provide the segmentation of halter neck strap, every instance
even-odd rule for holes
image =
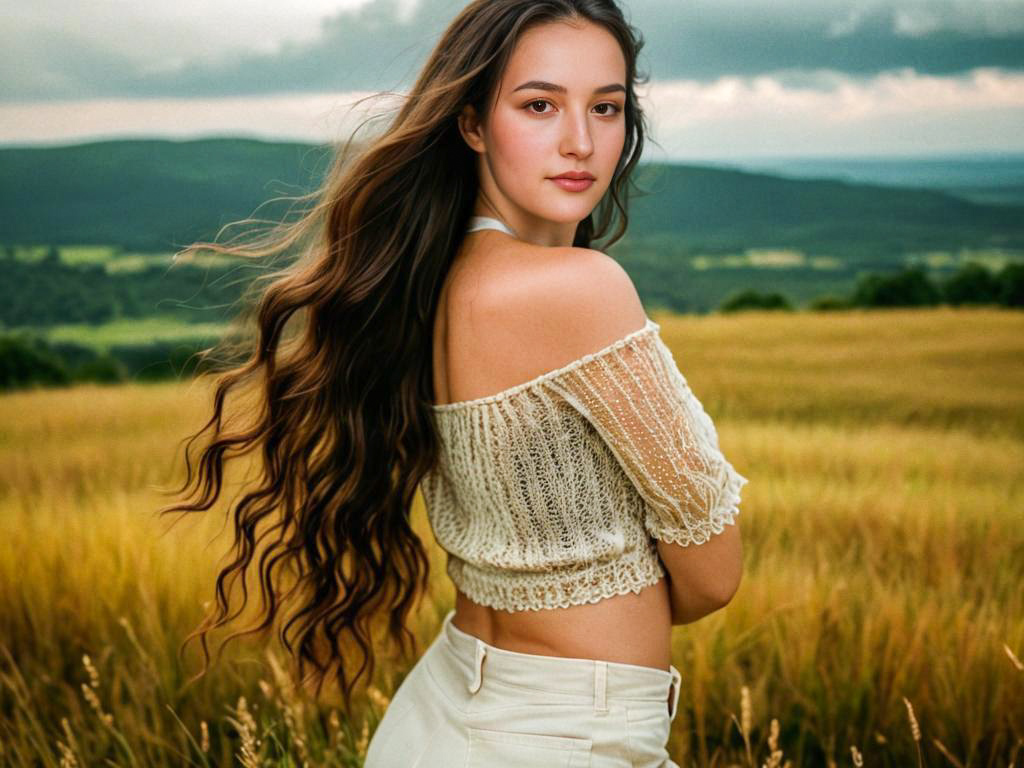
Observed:
[[[469,221],[466,232],[470,232],[485,229],[496,229],[517,238],[516,233],[509,227],[499,220],[494,218],[481,216],[472,216]]]

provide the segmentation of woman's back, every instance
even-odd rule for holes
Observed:
[[[442,288],[434,329],[434,383],[436,405],[460,403],[502,392],[562,366],[644,326],[647,317],[627,277],[610,257],[587,249],[541,247],[522,242],[500,231],[488,229],[468,233]],[[507,611],[476,603],[456,588],[454,626],[495,646],[525,653],[606,660],[667,670],[670,666],[671,610],[667,581],[663,579],[639,591],[612,596],[593,603],[543,610]]]

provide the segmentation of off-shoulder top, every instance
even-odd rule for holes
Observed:
[[[475,602],[508,611],[539,610],[589,603],[649,586],[666,575],[655,544],[659,540],[687,546],[703,544],[736,520],[741,489],[749,480],[735,469],[720,450],[716,428],[688,384],[660,335],[660,325],[647,317],[644,326],[594,352],[523,383],[488,396],[430,407],[440,440],[439,461],[420,481],[429,521],[438,543],[448,554],[446,571],[457,587]],[[506,229],[497,220],[474,217],[470,226]]]

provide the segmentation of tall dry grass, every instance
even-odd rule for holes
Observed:
[[[681,368],[715,419],[725,453],[748,478],[741,513],[746,569],[741,587],[727,609],[674,631],[674,663],[683,673],[683,688],[669,749],[680,766],[905,765],[1019,766],[1024,741],[1024,500],[1024,315],[1010,311],[942,309],[789,316],[761,313],[706,318],[656,316]],[[164,500],[153,490],[178,478],[177,441],[201,424],[208,394],[199,383],[9,393],[0,404],[0,766],[356,765],[408,662],[386,665],[355,722],[340,717],[333,700],[315,702],[289,685],[287,667],[276,652],[244,639],[229,645],[222,665],[190,687],[184,681],[199,668],[194,646],[185,666],[176,658],[177,645],[201,617],[227,537],[222,514],[174,525],[152,514]],[[454,599],[420,505],[414,523],[432,549],[434,579],[415,628],[425,647]]]

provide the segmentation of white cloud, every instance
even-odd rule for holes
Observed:
[[[898,0],[892,10],[893,28],[896,33],[912,37],[927,35],[939,30],[948,30],[977,35],[1002,36],[1021,33],[1024,29],[1024,0]]]
[[[895,34],[907,37],[924,37],[937,31],[943,27],[943,22],[932,12],[923,8],[913,8],[911,9],[903,9],[895,11],[893,19],[893,30]]]
[[[648,158],[725,158],[735,155],[832,155],[942,152],[984,150],[1024,150],[1024,73],[980,68],[958,77],[927,76],[906,69],[861,79],[828,70],[749,77],[723,77],[709,83],[685,80],[650,82],[641,93],[652,126],[648,148]],[[356,103],[365,93],[348,92],[203,99],[126,99],[0,104],[0,141],[11,143],[67,143],[91,139],[135,136],[187,138],[215,135],[239,135],[318,142],[344,139],[364,117],[397,107],[397,100],[383,96]],[[369,135],[382,121],[365,127],[359,136]]]
[[[151,137],[178,138],[223,135],[316,142],[345,139],[367,117],[396,107],[396,100],[370,93],[347,92],[342,93],[280,95],[199,99],[105,99],[40,103],[0,104],[0,141],[8,143],[67,143],[98,139]],[[376,124],[372,122],[360,130],[360,138],[373,132]]]
[[[467,0],[297,0],[285,3],[254,0],[175,0],[174,4],[102,0],[38,0],[8,4],[0,31],[0,69],[9,75],[0,82],[0,100],[15,101],[87,98],[208,96],[391,87],[394,82],[409,83],[445,24]],[[644,62],[656,77],[686,77],[709,83],[722,74],[743,75],[828,67],[855,73],[881,72],[902,66],[943,74],[987,65],[1024,70],[1024,0],[686,0],[629,0],[630,15],[648,40]],[[946,30],[963,34],[951,44],[929,36]]]
[[[287,43],[309,43],[320,38],[322,18],[365,5],[373,0],[302,0],[298,2],[257,2],[250,0],[176,0],[172,3],[130,2],[126,0],[83,0],[74,4],[63,0],[33,0],[33,2],[7,3],[4,12],[4,24],[0,32],[0,45],[6,47],[24,41],[40,40],[55,34],[89,41],[97,48],[139,63],[140,67],[167,69],[174,61],[215,61],[240,52],[274,53]]]
[[[827,37],[832,38],[844,37],[853,33],[859,28],[864,17],[864,11],[862,7],[855,7],[848,10],[845,16],[830,21],[826,31]]]
[[[653,125],[653,136],[664,148],[663,155],[671,157],[723,157],[733,154],[880,154],[908,152],[1024,149],[1024,73],[1010,73],[992,69],[977,69],[961,77],[926,76],[907,69],[859,80],[831,72],[820,72],[818,79],[834,86],[830,88],[787,86],[769,74],[750,78],[724,77],[705,85],[695,81],[651,82],[645,100]]]

